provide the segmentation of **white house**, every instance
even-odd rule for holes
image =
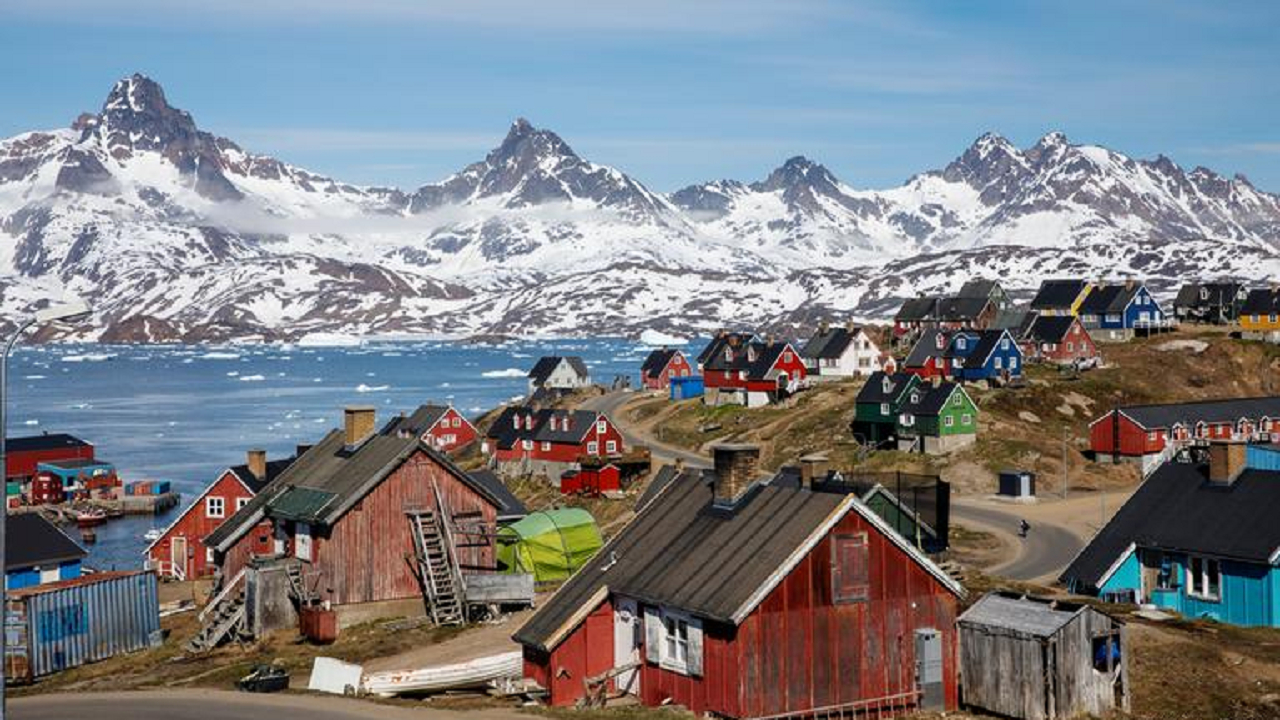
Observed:
[[[589,386],[591,382],[589,371],[581,358],[576,356],[545,356],[540,359],[528,374],[530,393],[540,389],[561,390],[570,390]]]
[[[883,353],[863,328],[850,325],[842,327],[828,327],[823,325],[803,347],[801,354],[812,377],[841,377],[866,376],[883,369]]]

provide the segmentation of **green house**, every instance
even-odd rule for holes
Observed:
[[[934,384],[921,384],[910,389],[899,411],[896,427],[899,451],[944,454],[973,443],[976,438],[978,411],[976,405],[960,384],[942,381]]]
[[[909,392],[921,384],[919,376],[906,373],[888,373],[877,371],[871,375],[859,392],[855,404],[855,414],[851,429],[860,442],[876,445],[896,439],[898,418],[903,405],[907,401]]]

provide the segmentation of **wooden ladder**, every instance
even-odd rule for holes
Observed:
[[[288,563],[286,566],[286,574],[290,585],[291,593],[298,603],[300,608],[311,605],[315,599],[314,595],[307,587],[303,576],[301,561]]]
[[[420,575],[432,621],[438,625],[460,625],[465,623],[464,600],[465,588],[459,570],[452,537],[438,488],[433,486],[436,503],[435,508],[409,511]]]

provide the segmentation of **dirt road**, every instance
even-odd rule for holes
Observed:
[[[309,720],[425,720],[527,720],[528,716],[511,709],[495,708],[460,711],[452,711],[435,708],[403,708],[338,697],[297,694],[258,695],[212,690],[166,690],[117,693],[54,694],[14,699],[9,704],[9,715],[12,720],[70,720],[74,719],[113,720],[279,720],[283,718],[305,717]]]

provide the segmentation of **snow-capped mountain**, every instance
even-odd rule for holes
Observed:
[[[944,169],[918,174],[897,189],[858,190],[812,160],[795,156],[757,182],[725,180],[694,185],[664,196],[618,170],[583,159],[559,136],[519,118],[490,154],[443,181],[408,191],[350,185],[247,150],[200,129],[191,115],[170,105],[158,83],[136,74],[115,84],[99,112],[82,114],[68,129],[26,133],[0,142],[0,313],[9,320],[69,293],[90,298],[97,309],[94,326],[81,337],[115,341],[285,339],[312,333],[636,333],[645,326],[691,333],[726,324],[802,326],[824,318],[883,318],[904,296],[953,288],[974,275],[999,278],[1024,293],[1050,275],[1141,276],[1166,289],[1189,276],[1227,276],[1261,281],[1280,270],[1280,198],[1201,167],[1187,172],[1166,157],[1140,161],[1098,146],[1074,145],[1057,132],[1022,150],[995,134],[984,135]]]

